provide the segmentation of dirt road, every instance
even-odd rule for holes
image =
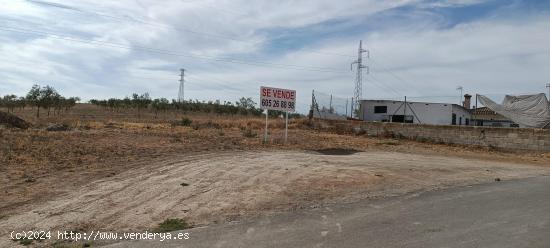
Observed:
[[[0,219],[0,230],[4,232],[13,230],[110,230],[119,232],[130,230],[146,230],[169,218],[182,218],[197,225],[219,222],[271,212],[313,207],[330,202],[349,202],[370,197],[383,197],[417,191],[425,191],[453,186],[487,182],[499,178],[503,180],[550,174],[550,168],[523,164],[430,155],[419,155],[391,152],[373,151],[353,153],[348,155],[327,155],[315,152],[283,151],[279,152],[250,152],[214,153],[172,158],[165,161],[139,167],[114,176],[91,182],[66,194],[60,195],[47,202],[23,207],[17,214]],[[6,233],[1,233],[0,248],[12,243]]]
[[[231,247],[279,248],[290,247],[337,247],[341,248],[372,247],[397,248],[454,247],[515,248],[519,247],[546,248],[550,242],[550,217],[547,213],[550,205],[550,177],[534,177],[475,185],[374,200],[369,199],[349,204],[330,204],[318,209],[308,209],[246,219],[245,221],[215,225],[172,233],[174,238],[179,233],[188,233],[189,239],[178,239],[125,241],[105,246],[111,248],[164,248],[187,247],[192,248]]]

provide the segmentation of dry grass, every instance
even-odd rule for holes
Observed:
[[[0,219],[12,213],[16,207],[26,206],[30,203],[45,201],[54,195],[64,193],[97,179],[113,176],[129,169],[172,156],[208,152],[239,150],[267,150],[271,149],[302,150],[316,150],[334,148],[363,150],[372,149],[416,153],[442,154],[452,156],[465,156],[492,159],[527,161],[543,165],[550,164],[550,154],[532,153],[512,154],[469,147],[438,145],[399,140],[382,140],[360,136],[320,132],[313,129],[307,119],[289,120],[289,141],[284,143],[284,119],[270,119],[269,128],[269,143],[263,144],[265,120],[260,117],[224,116],[209,114],[163,114],[156,118],[153,113],[145,114],[140,118],[133,112],[113,113],[94,106],[83,104],[61,116],[53,116],[36,119],[31,108],[14,113],[32,122],[34,127],[25,131],[0,127],[0,181],[3,185],[0,191]],[[64,123],[70,127],[71,131],[49,132],[44,128],[51,123]],[[177,124],[184,116],[192,120],[191,126],[181,126]]]
[[[65,192],[99,178],[112,176],[136,166],[175,155],[189,154],[213,151],[219,151],[280,148],[295,149],[302,146],[300,140],[320,139],[314,131],[307,132],[297,131],[299,123],[291,120],[289,145],[284,145],[282,128],[284,124],[282,119],[270,119],[270,143],[262,144],[262,135],[251,137],[243,134],[244,129],[261,135],[265,123],[263,118],[236,116],[224,116],[201,114],[175,115],[156,118],[151,114],[145,114],[139,119],[132,113],[112,113],[90,105],[80,105],[63,116],[35,118],[33,110],[16,111],[16,114],[29,120],[34,124],[33,128],[25,131],[0,127],[0,181],[3,186],[0,192],[0,211],[6,216],[14,207],[48,199],[53,195]],[[70,126],[70,131],[50,132],[44,129],[52,123],[62,123]],[[175,125],[184,115],[192,120],[192,126],[183,126]]]

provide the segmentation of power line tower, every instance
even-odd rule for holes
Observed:
[[[368,51],[362,48],[362,40],[360,40],[360,42],[358,52],[358,59],[351,64],[353,71],[353,65],[357,63],[356,70],[357,74],[356,75],[355,84],[354,97],[352,102],[353,108],[352,106],[353,111],[351,114],[351,116],[359,117],[360,101],[362,97],[362,69],[366,68],[368,74],[368,67],[362,64],[363,62],[363,53],[367,53],[367,57],[368,59],[369,55]]]
[[[184,79],[185,73],[185,69],[180,69],[181,72],[180,76],[181,76],[179,88],[178,97],[178,102],[183,102],[185,100],[184,95],[184,84],[185,80]]]

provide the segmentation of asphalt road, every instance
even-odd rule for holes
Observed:
[[[550,247],[550,177],[538,177],[529,179],[495,182],[487,184],[456,188],[419,194],[414,194],[387,199],[371,200],[350,204],[344,204],[249,219],[236,223],[225,224],[187,230],[190,236],[189,240],[167,241],[129,241],[113,244],[108,247],[345,247],[527,247]]]

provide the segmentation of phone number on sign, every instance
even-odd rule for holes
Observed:
[[[280,108],[284,109],[288,109],[292,110],[295,108],[295,104],[296,103],[287,101],[281,100],[263,99],[262,98],[261,105],[263,107]]]

